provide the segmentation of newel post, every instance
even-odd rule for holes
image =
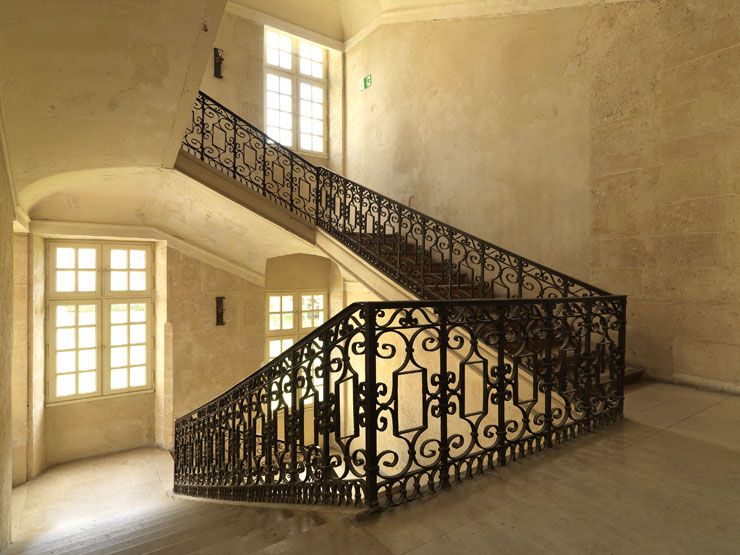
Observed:
[[[365,338],[366,342],[365,363],[364,412],[366,462],[365,501],[369,507],[378,507],[378,469],[377,436],[377,395],[376,372],[377,341],[376,330],[376,310],[373,306],[368,304],[365,308]]]

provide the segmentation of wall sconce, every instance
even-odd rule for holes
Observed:
[[[224,304],[225,297],[221,296],[216,296],[216,325],[219,326],[225,325],[224,316],[225,309]]]
[[[223,50],[219,48],[213,47],[214,61],[214,77],[221,79],[222,77],[222,64],[224,60],[223,55]]]

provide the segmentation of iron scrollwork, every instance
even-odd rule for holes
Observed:
[[[618,420],[623,412],[626,297],[613,295],[458,230],[305,160],[277,143],[208,96],[199,93],[182,149],[326,232],[422,299],[418,301],[358,303],[349,306],[274,360],[219,397],[177,420],[175,432],[175,492],[218,499],[319,504],[363,504],[375,508],[403,503]]]

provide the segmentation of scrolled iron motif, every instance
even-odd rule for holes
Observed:
[[[265,197],[325,231],[423,300],[419,301],[357,303],[347,307],[274,360],[219,397],[177,420],[175,428],[175,489],[177,493],[226,500],[388,507],[412,500],[618,420],[622,416],[627,298],[610,294],[465,233],[317,166],[278,144],[208,96],[199,93],[182,149],[225,173],[250,190]]]

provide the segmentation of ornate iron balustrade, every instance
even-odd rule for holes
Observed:
[[[607,296],[601,298],[358,303],[351,305],[274,360],[223,395],[177,421],[175,435],[175,492],[183,494],[227,500],[328,504],[363,503],[371,507],[396,505],[620,419],[622,413],[625,317],[625,297]]]
[[[242,184],[325,231],[425,301],[353,304],[231,390],[177,421],[175,433],[175,492],[218,499],[325,504],[363,503],[372,507],[398,504],[618,419],[622,413],[627,298],[610,294],[461,231],[317,166],[278,144],[208,96],[200,92],[182,148]]]
[[[315,166],[299,155],[273,141],[265,134],[201,91],[196,100],[191,122],[183,142],[183,150],[230,176],[248,189],[266,197],[285,209],[324,230],[420,298],[433,299],[466,298],[554,298],[609,295],[605,291],[525,258],[453,227],[351,181],[325,168]]]

